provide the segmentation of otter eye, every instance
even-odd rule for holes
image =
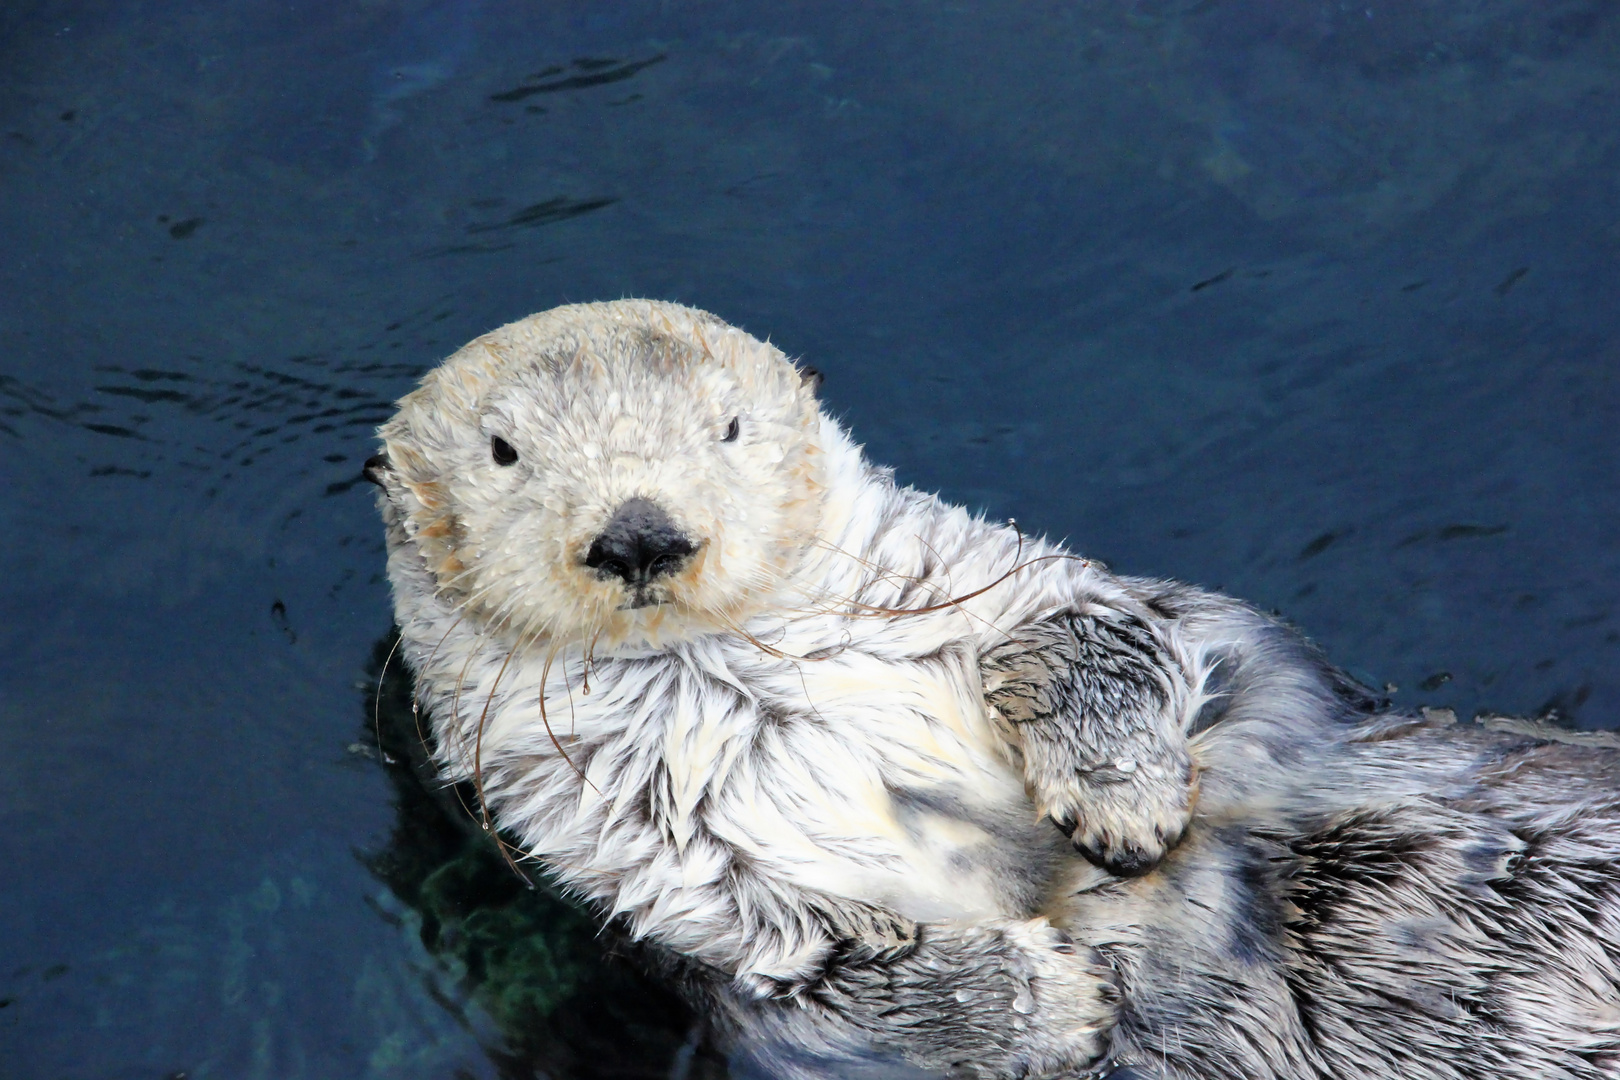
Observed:
[[[503,466],[509,466],[517,462],[519,456],[517,450],[499,436],[492,436],[491,443],[491,449],[492,457],[496,464]]]
[[[740,431],[740,417],[734,417],[731,420],[721,441],[726,442],[733,442],[739,437]]]

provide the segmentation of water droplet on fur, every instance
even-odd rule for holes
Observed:
[[[1019,989],[1012,1003],[1013,1011],[1023,1014],[1030,1014],[1034,1009],[1035,1003],[1028,987],[1024,986]]]
[[[963,1004],[969,1003],[972,999],[972,994],[968,991],[964,989],[960,989],[954,992],[954,997],[957,1002]]]
[[[1137,764],[1134,760],[1121,758],[1115,762],[1115,766],[1118,771],[1128,774],[1134,773],[1137,769]]]

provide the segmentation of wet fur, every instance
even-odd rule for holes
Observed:
[[[1449,713],[1386,715],[1290,633],[1233,603],[1180,587],[1143,583],[1153,605],[1187,624],[1189,633],[1227,638],[1229,684],[1192,747],[1202,773],[1198,815],[1182,844],[1149,876],[1127,881],[1080,871],[1076,890],[1053,902],[1077,939],[1101,950],[1118,970],[1124,1004],[1109,1056],[1115,1076],[1300,1078],[1614,1077],[1620,1074],[1620,739],[1502,718],[1459,725]]]
[[[386,427],[378,467],[401,640],[448,779],[469,780],[514,846],[654,951],[776,1072],[880,1058],[932,1072],[1006,1078],[1074,1073],[1101,1058],[1156,1075],[1328,1076],[1351,1064],[1381,1076],[1469,1075],[1450,1039],[1498,1036],[1476,1012],[1437,1028],[1428,997],[1332,981],[1361,964],[1389,968],[1362,922],[1402,915],[1356,875],[1393,836],[1426,836],[1437,856],[1420,883],[1454,911],[1498,880],[1477,863],[1506,843],[1482,821],[1526,798],[1520,780],[1456,802],[1485,782],[1467,741],[1403,742],[1403,719],[1370,719],[1372,703],[1287,631],[1239,604],[1175,585],[1132,580],[896,484],[815,407],[811,387],[777,351],[708,316],[672,305],[628,302],[559,309],[486,335],[431,374]],[[582,551],[626,498],[655,499],[701,547],[648,606],[581,566]],[[1435,927],[1436,957],[1467,983],[1474,952],[1516,948],[1527,927],[1564,925],[1563,911],[1532,891],[1472,938]],[[1572,952],[1547,958],[1549,973],[1613,971],[1613,937],[1564,927]],[[1564,1010],[1540,1029],[1562,1041],[1613,1029],[1607,1014]],[[1371,1048],[1399,1040],[1431,1064],[1392,1066]],[[521,470],[489,462],[492,435],[518,448]],[[734,450],[717,448],[734,416],[743,430]],[[1297,982],[1321,1016],[1304,1025]],[[1339,906],[1296,902],[1336,888]],[[1440,1031],[1432,1050],[1405,1028]],[[1569,867],[1548,862],[1554,892]]]

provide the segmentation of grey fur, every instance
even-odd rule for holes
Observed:
[[[1008,641],[989,650],[981,660],[989,705],[1014,726],[1027,778],[1040,803],[1086,857],[1117,873],[1132,875],[1146,871],[1178,841],[1190,817],[1194,795],[1190,760],[1176,710],[1171,675],[1177,668],[1147,624],[1127,613],[1098,608],[1064,613],[1015,628]]]
[[[689,968],[683,972],[688,992],[701,1000],[723,1038],[773,1077],[853,1076],[865,1072],[982,1078],[1066,1075],[1099,1057],[1103,1045],[1099,1016],[1113,1017],[1119,997],[1112,968],[1097,953],[1051,927],[1032,928],[1025,920],[998,920],[966,926],[928,925],[912,950],[878,963],[867,957],[841,957],[806,992],[791,999],[757,1000],[732,994],[721,983]]]
[[[1107,960],[1121,1004],[1099,1075],[1160,1080],[1484,1080],[1589,1080],[1620,1076],[1620,738],[1502,717],[1460,726],[1448,712],[1391,713],[1283,625],[1236,602],[1172,583],[1132,580],[1130,588],[1191,639],[1220,644],[1222,693],[1191,745],[1202,774],[1198,812],[1182,843],[1152,873],[1130,879],[1072,866],[1079,889],[1058,889],[1046,909],[1076,940]],[[855,995],[817,994],[786,1016],[759,1005],[729,1019],[734,1038],[767,1048],[768,1066],[781,1075],[860,1075],[862,1055],[891,1055],[938,1072],[980,1075],[970,1063],[944,1061],[936,1025],[901,1054],[867,1021],[879,973],[868,969]],[[1022,1037],[1006,1008],[964,1019],[945,979],[902,988],[900,1013],[933,1012],[959,1046],[998,1070],[1014,1069],[987,1028]],[[968,972],[992,960],[982,953],[945,960]]]
[[[1224,714],[1193,742],[1202,771],[1199,815],[1183,842],[1153,874],[1134,880],[1111,879],[1058,901],[1076,938],[1101,950],[1118,970],[1124,1002],[1109,1057],[1118,1075],[1191,1078],[1591,1078],[1620,1076],[1620,744],[1611,735],[1577,735],[1522,721],[1455,726],[1449,714],[1385,715],[1287,632],[1237,605],[1181,588],[1143,584],[1207,633],[1224,623],[1243,625]]]

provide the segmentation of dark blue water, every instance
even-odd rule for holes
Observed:
[[[829,403],[902,479],[1058,536],[1122,569],[1216,585],[1282,612],[1399,703],[1559,714],[1589,728],[1620,722],[1620,9],[1602,0],[1266,0],[840,5],[347,0],[327,3],[9,3],[0,21],[0,777],[0,1076],[26,1078],[528,1076],[444,952],[424,945],[422,917],[377,870],[376,852],[410,850],[413,830],[368,738],[366,666],[390,625],[375,509],[356,475],[378,423],[416,376],[480,331],[561,302],[649,295],[709,308],[824,370]]]

